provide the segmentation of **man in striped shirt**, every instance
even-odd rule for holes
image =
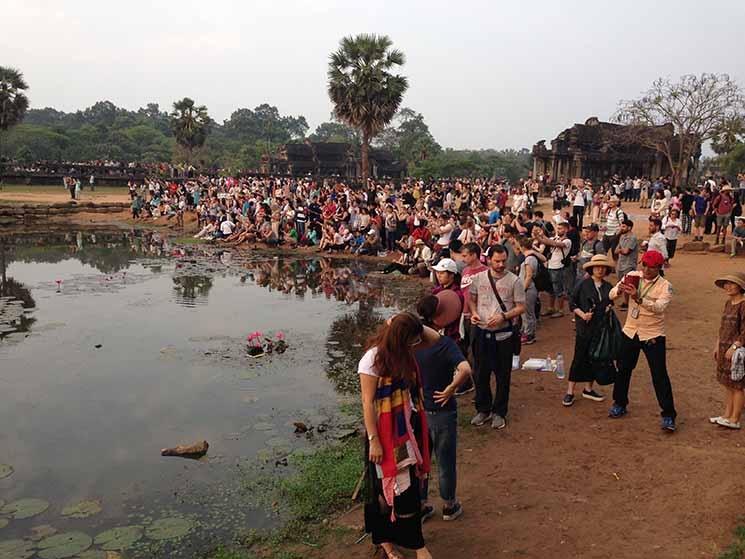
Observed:
[[[606,218],[606,226],[603,239],[604,248],[606,252],[610,250],[614,252],[618,242],[620,227],[621,223],[625,220],[625,215],[619,206],[619,197],[614,195],[609,199],[609,209]]]

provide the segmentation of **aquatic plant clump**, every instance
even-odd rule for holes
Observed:
[[[65,517],[81,519],[90,517],[99,513],[102,511],[101,505],[99,501],[90,500],[92,501],[84,501],[64,508],[61,513]]]
[[[41,541],[38,545],[39,549],[38,556],[41,559],[64,559],[72,557],[90,548],[92,544],[92,539],[87,534],[80,532],[69,532],[52,536]]]
[[[23,499],[12,502],[4,506],[0,511],[0,515],[9,516],[16,520],[22,520],[36,516],[46,511],[49,507],[49,503],[46,500],[30,498],[31,499]]]

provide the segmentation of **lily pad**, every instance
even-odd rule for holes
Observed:
[[[48,538],[57,534],[57,529],[50,525],[39,525],[41,526],[36,526],[31,529],[32,535],[26,539],[36,542],[38,542],[44,539]]]
[[[4,478],[8,477],[14,473],[14,471],[13,467],[7,464],[0,464],[0,479],[4,479]]]
[[[92,539],[87,534],[80,532],[70,532],[52,536],[39,542],[38,558],[43,559],[63,559],[72,557],[90,548],[92,544]]]
[[[0,510],[0,515],[6,515],[18,520],[30,518],[40,514],[47,510],[49,506],[49,504],[46,500],[30,498],[32,499],[23,499],[9,503]]]
[[[66,517],[82,519],[98,514],[102,511],[100,501],[92,500],[87,501],[83,501],[74,505],[70,505],[62,510],[61,514]]]
[[[252,427],[256,430],[261,431],[268,431],[274,429],[274,425],[272,423],[266,422],[260,422],[256,424]]]
[[[143,528],[137,524],[131,526],[117,527],[98,534],[94,540],[95,545],[99,546],[104,550],[123,550],[132,546],[142,538],[143,532]]]
[[[158,520],[148,527],[146,531],[146,536],[151,539],[156,540],[166,540],[179,538],[187,534],[192,530],[194,526],[193,522],[188,519],[180,517],[171,517]]]
[[[17,539],[15,540],[9,540],[0,542],[0,559],[27,559],[34,555],[36,549],[33,543],[23,540]]]

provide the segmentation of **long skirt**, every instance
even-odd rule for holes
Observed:
[[[422,501],[422,493],[421,480],[415,476],[414,466],[409,468],[411,483],[409,488],[399,495],[394,497],[393,509],[395,516],[395,521],[391,521],[391,509],[386,502],[382,492],[382,484],[377,475],[376,465],[369,461],[369,443],[365,443],[366,474],[366,494],[364,514],[366,532],[372,535],[373,544],[391,543],[401,547],[415,550],[423,548],[425,544],[422,531],[421,509]],[[421,430],[421,424],[415,412],[412,417],[412,426],[416,434]]]

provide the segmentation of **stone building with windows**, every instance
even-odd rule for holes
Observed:
[[[265,174],[303,176],[308,175],[322,177],[337,176],[345,178],[359,178],[361,174],[361,162],[353,145],[346,143],[322,142],[307,142],[301,143],[289,143],[279,147],[275,154],[262,156],[260,172]],[[406,176],[407,166],[405,162],[398,161],[390,150],[370,148],[369,153],[370,176],[377,178],[402,178]]]
[[[539,142],[532,148],[533,164],[533,177],[548,177],[547,182],[553,182],[558,179],[569,181],[573,179],[589,179],[594,183],[601,183],[616,175],[623,177],[644,176],[654,178],[671,174],[669,161],[661,152],[640,141],[642,135],[648,138],[652,135],[659,138],[673,141],[673,149],[677,140],[672,125],[666,125],[655,127],[640,127],[599,121],[598,117],[591,117],[583,124],[576,124],[560,133],[551,143],[551,148],[546,147],[545,140]],[[697,165],[701,152],[700,144],[696,154],[687,169],[691,172]]]

